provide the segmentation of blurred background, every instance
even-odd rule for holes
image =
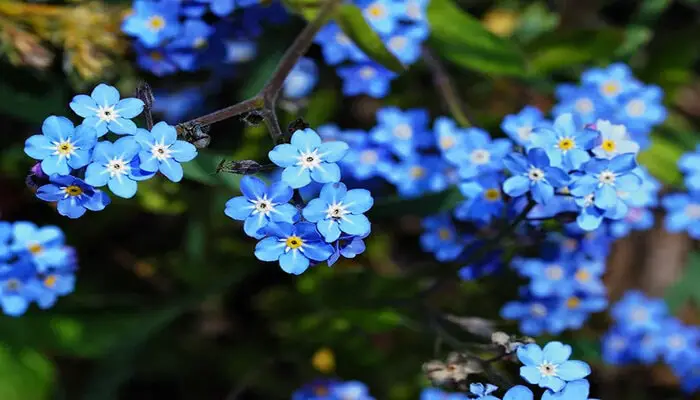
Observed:
[[[135,199],[115,198],[107,210],[72,221],[57,214],[54,207],[37,199],[24,181],[34,162],[22,152],[26,138],[39,132],[42,120],[50,115],[72,115],[67,105],[75,94],[90,92],[99,81],[115,85],[125,97],[134,93],[138,82],[145,79],[155,91],[155,118],[174,124],[244,100],[258,92],[305,21],[293,13],[298,5],[266,1],[223,17],[207,14],[206,19],[225,40],[193,68],[154,65],[159,58],[121,30],[122,20],[133,14],[131,2],[122,0],[49,2],[0,0],[0,219],[60,226],[79,261],[75,291],[46,311],[32,306],[23,317],[0,316],[0,400],[84,399],[284,399],[313,379],[334,377],[364,381],[377,399],[416,399],[427,381],[420,368],[424,362],[444,355],[448,347],[436,346],[436,333],[424,328],[420,313],[401,304],[420,303],[449,314],[486,318],[502,330],[517,334],[518,324],[498,317],[503,304],[516,298],[520,279],[509,272],[469,282],[449,282],[423,296],[426,282],[407,272],[417,268],[439,269],[441,264],[419,247],[422,217],[450,209],[455,203],[454,193],[407,199],[390,194],[377,198],[366,252],[353,259],[344,259],[331,268],[320,265],[297,277],[284,274],[275,263],[262,263],[253,257],[255,241],[245,236],[239,223],[223,216],[224,202],[239,194],[239,176],[214,172],[221,158],[264,160],[271,145],[266,128],[237,117],[211,126],[212,145],[185,167],[185,180],[177,185],[161,178],[140,183]],[[584,70],[618,61],[629,64],[639,80],[662,87],[668,118],[654,130],[640,160],[664,186],[663,191],[681,190],[683,178],[676,165],[681,155],[696,148],[700,118],[700,0],[603,1],[504,1],[454,0],[454,5],[471,15],[478,24],[463,27],[463,37],[486,37],[519,49],[517,59],[479,53],[479,44],[451,56],[431,38],[425,42],[436,51],[473,123],[499,137],[501,119],[531,104],[547,113],[555,102],[554,89],[561,82],[576,83]],[[660,209],[655,227],[616,240],[607,258],[606,283],[610,305],[631,288],[665,300],[674,314],[690,326],[699,322],[700,258],[690,237],[665,232]],[[315,127],[332,122],[343,129],[369,130],[376,124],[376,110],[385,105],[427,108],[432,118],[450,113],[435,86],[430,69],[420,60],[393,81],[387,96],[344,95],[343,83],[315,44],[306,56],[318,65],[318,84],[302,98],[285,98],[280,102],[282,127],[299,116]],[[605,399],[690,399],[666,364],[613,367],[602,361],[601,339],[611,323],[606,311],[594,314],[584,328],[557,336],[574,347],[574,355],[592,364],[592,396]],[[449,26],[451,20],[430,19],[431,26]],[[520,63],[528,66],[528,74],[519,73]]]

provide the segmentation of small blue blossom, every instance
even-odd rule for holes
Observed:
[[[416,155],[402,160],[398,163],[394,165],[384,165],[382,173],[388,181],[395,185],[400,195],[407,197],[415,197],[428,192],[438,192],[447,188],[448,184],[447,178],[443,172],[444,162],[440,157],[427,155],[428,156],[420,156]]]
[[[697,353],[693,356],[688,358],[682,362],[674,363],[670,365],[676,376],[678,376],[680,380],[682,390],[686,393],[691,394],[700,390],[700,357]]]
[[[411,109],[403,111],[395,107],[387,107],[377,110],[377,120],[378,124],[371,130],[370,134],[373,140],[388,147],[398,155],[402,157],[408,157],[414,154],[417,149],[424,149],[432,145],[432,135],[428,130],[428,114],[426,109]]]
[[[422,225],[425,232],[421,235],[420,240],[421,246],[424,251],[434,253],[437,260],[443,262],[453,261],[460,255],[465,248],[465,240],[457,231],[448,214],[436,215],[438,216],[427,217],[422,221]]]
[[[463,147],[467,134],[467,129],[459,128],[453,119],[445,117],[437,117],[434,122],[434,131],[437,138],[437,146],[442,153],[444,155],[453,148],[459,147]],[[454,160],[457,162],[460,160]]]
[[[662,102],[663,98],[663,92],[661,88],[657,86],[651,85],[624,93],[619,100],[620,104],[616,117],[616,121],[628,127],[630,131],[638,133],[648,133],[655,126],[662,123],[667,118],[667,112]]]
[[[567,382],[583,379],[591,373],[589,365],[581,361],[569,360],[572,350],[571,346],[554,341],[547,344],[543,349],[536,344],[529,344],[519,347],[517,351],[517,357],[525,365],[520,368],[520,375],[527,381],[532,384],[536,384],[541,387],[550,389],[555,392],[559,392],[563,389]]]
[[[383,98],[389,93],[390,87],[390,82],[396,77],[395,73],[373,62],[367,62],[354,65],[337,68],[337,74],[343,81],[342,91],[345,96],[355,96],[365,94],[375,98]]]
[[[556,118],[552,128],[541,127],[534,130],[531,136],[531,144],[536,147],[540,147],[546,150],[548,156],[551,161],[552,166],[559,167],[567,171],[578,169],[584,163],[591,158],[587,151],[593,148],[600,135],[597,131],[589,129],[581,129],[577,128],[572,114],[564,114]]]
[[[541,297],[556,295],[559,296],[568,296],[574,293],[574,283],[571,278],[573,268],[569,259],[562,258],[551,262],[539,259],[530,259],[514,260],[514,265],[520,275],[530,278],[529,290],[534,296]]]
[[[169,123],[174,124],[197,114],[202,109],[202,105],[205,101],[201,88],[197,87],[191,87],[173,91],[156,91],[155,96],[156,100],[153,105],[153,111],[162,114],[164,120]]]
[[[59,297],[64,296],[73,292],[75,284],[75,277],[72,272],[53,272],[44,276],[41,280],[37,279],[33,280],[29,283],[29,288],[34,294],[37,305],[42,309],[53,307]]]
[[[531,135],[534,128],[542,126],[546,126],[549,122],[544,117],[543,113],[537,108],[530,106],[526,106],[517,114],[507,115],[501,124],[501,129],[512,139],[518,144],[528,149],[531,143]]]
[[[260,261],[278,261],[282,270],[290,274],[299,275],[308,269],[312,260],[318,262],[326,261],[334,252],[333,247],[325,242],[312,223],[300,222],[293,225],[288,223],[269,223],[265,229],[266,238],[262,239],[256,246],[254,254]]]
[[[364,241],[365,236],[341,235],[338,240],[334,243],[332,245],[334,249],[334,253],[329,258],[327,262],[328,266],[331,266],[339,260],[340,256],[351,259],[364,252],[366,248]]]
[[[350,147],[344,142],[338,141],[322,143],[320,136],[313,130],[308,128],[303,130],[298,130],[292,135],[291,144],[281,144],[274,147],[268,154],[271,161],[284,169],[281,177],[283,182],[296,189],[308,185],[312,180],[319,183],[334,183],[340,181],[340,169],[336,163],[344,157]]]
[[[398,2],[390,0],[356,0],[357,3],[362,9],[364,17],[373,29],[382,34],[389,34],[393,32],[398,25],[398,19],[402,10]]]
[[[433,388],[425,388],[421,393],[419,400],[469,400],[469,397],[467,395],[460,393],[451,393],[445,392],[439,389]]]
[[[551,300],[547,299],[529,299],[522,301],[514,301],[506,303],[499,313],[503,318],[513,320],[520,320],[519,330],[526,335],[535,336],[540,335],[544,333],[557,334],[561,333],[566,327],[554,312],[554,306]]]
[[[318,198],[311,200],[303,210],[302,214],[307,221],[315,223],[318,230],[328,243],[336,241],[342,233],[357,236],[367,236],[370,232],[371,227],[368,218],[363,214],[372,207],[374,201],[369,191],[365,189],[353,189],[348,191],[346,186],[339,182],[324,185]]]
[[[72,169],[82,168],[90,162],[93,148],[97,141],[97,135],[95,130],[85,125],[74,127],[71,121],[64,117],[50,116],[42,123],[42,135],[33,135],[26,140],[24,150],[26,154],[37,160],[41,160],[41,170],[48,175],[55,174],[68,175]]]
[[[692,191],[700,191],[700,145],[698,145],[694,152],[689,152],[682,155],[678,161],[678,167],[685,175],[684,184]]]
[[[586,321],[592,313],[603,311],[607,305],[607,300],[604,293],[590,293],[580,292],[567,297],[561,297],[556,299],[555,309],[552,313],[559,319],[566,329],[581,329]]]
[[[458,167],[460,176],[465,179],[469,179],[484,173],[499,171],[503,168],[502,159],[512,150],[512,142],[507,139],[491,139],[487,132],[479,128],[465,128],[464,135],[460,141],[460,145],[451,148],[444,153],[445,157],[449,162]]]
[[[469,385],[469,389],[470,393],[474,395],[479,399],[488,400],[499,400],[490,394],[494,392],[499,388],[497,386],[490,384],[474,383]]]
[[[418,26],[408,26],[399,28],[391,35],[385,39],[386,46],[403,64],[413,64],[421,57],[421,45],[428,35],[429,31]]]
[[[247,235],[259,239],[264,237],[262,230],[271,222],[283,222],[293,224],[298,213],[297,207],[289,203],[293,195],[293,190],[287,185],[281,182],[276,182],[268,187],[260,179],[250,176],[245,176],[240,180],[240,185],[243,196],[235,197],[227,201],[224,213],[234,220],[244,221],[244,230]]]
[[[677,319],[672,317],[668,317],[661,323],[663,329],[659,334],[658,340],[661,354],[666,362],[670,364],[683,361],[697,354],[700,349],[700,328],[693,326],[687,326]]]
[[[119,134],[134,134],[136,130],[136,124],[130,119],[139,115],[143,110],[144,104],[142,100],[134,98],[130,98],[120,99],[120,95],[117,89],[111,86],[104,84],[100,84],[93,89],[90,96],[84,95],[76,95],[70,103],[70,107],[75,113],[84,118],[83,125],[94,128],[97,132],[97,136],[101,137],[109,131]]]
[[[309,95],[316,85],[318,81],[318,68],[313,60],[309,58],[302,57],[290,72],[284,83],[283,90],[283,96],[290,99],[297,99]]]
[[[148,48],[139,43],[134,43],[134,49],[137,55],[137,62],[139,67],[159,77],[170,75],[176,73],[180,68],[178,61],[177,56],[173,57],[174,55],[173,48],[169,46],[164,46],[153,48]]]
[[[39,199],[50,202],[57,202],[57,210],[59,214],[73,219],[78,218],[85,214],[86,210],[97,211],[103,210],[111,201],[107,194],[92,187],[79,178],[54,174],[50,178],[50,183],[42,186],[38,189],[36,195]]]
[[[367,386],[363,383],[358,381],[349,381],[334,385],[331,389],[330,394],[338,399],[349,400],[376,400],[369,393]]]
[[[590,385],[588,381],[584,379],[580,379],[567,383],[566,387],[561,391],[556,393],[548,390],[542,395],[542,400],[589,400],[589,395]]]
[[[627,212],[627,206],[618,195],[618,191],[630,193],[637,191],[642,182],[638,175],[631,173],[637,166],[634,154],[629,153],[616,156],[610,160],[604,159],[593,159],[584,164],[582,168],[585,174],[575,179],[571,187],[571,194],[577,197],[582,197],[594,194],[594,205],[602,210],[615,210],[622,218]]]
[[[686,231],[693,239],[700,239],[700,190],[688,193],[676,193],[667,195],[662,198],[662,206],[666,209],[665,226],[668,231],[675,233]]]
[[[36,293],[31,284],[35,279],[35,273],[32,269],[32,264],[22,259],[11,266],[0,264],[0,269],[11,269],[14,271],[0,277],[0,306],[4,314],[10,316],[15,317],[20,316],[26,312],[32,300],[36,297]]]
[[[588,87],[579,87],[575,85],[563,84],[556,87],[556,95],[560,102],[555,105],[552,111],[553,115],[557,117],[567,114],[573,114],[575,122],[577,127],[582,127],[586,124],[593,123],[598,119],[604,116],[608,115],[608,106],[596,92],[595,90]]]
[[[380,175],[380,171],[390,162],[391,156],[388,150],[383,147],[368,145],[357,146],[353,145],[349,150],[345,157],[340,161],[343,170],[348,172],[354,178],[361,181],[369,179]]]
[[[17,222],[13,224],[12,238],[10,246],[11,251],[19,256],[29,256],[35,265],[38,272],[43,272],[55,267],[59,267],[65,264],[69,258],[69,254],[64,245],[64,236],[62,232],[58,227],[52,226],[45,226],[40,228],[30,222]]]
[[[99,187],[107,185],[112,192],[119,197],[128,198],[133,197],[137,189],[137,181],[140,170],[138,163],[138,155],[141,147],[133,137],[123,137],[113,143],[105,141],[99,142],[96,146],[94,150],[92,163],[88,165],[85,175],[85,182],[95,187]]]
[[[154,173],[159,171],[170,180],[174,182],[179,182],[182,178],[184,174],[182,167],[180,163],[190,161],[197,156],[197,151],[194,145],[185,141],[177,140],[177,133],[175,128],[165,122],[159,122],[153,126],[150,132],[145,129],[139,129],[134,137],[140,146],[139,157],[140,163],[139,165],[140,169],[149,173]]]
[[[400,8],[399,8],[402,17],[414,22],[422,23],[419,25],[426,24],[427,16],[426,17],[427,10],[430,0],[405,0],[398,3]]]
[[[502,176],[497,174],[482,175],[472,180],[462,182],[459,185],[460,192],[464,195],[467,200],[458,205],[455,211],[456,218],[462,220],[480,221],[489,222],[495,217],[501,216],[504,205],[503,198],[501,191],[501,186],[504,180]]]
[[[148,1],[144,0],[136,0],[133,4],[133,8],[134,12],[125,19],[122,25],[122,29],[127,35],[135,36],[145,45],[149,47],[155,47],[165,40],[173,38],[180,32],[180,26],[178,20],[179,6],[179,2],[171,0]]]
[[[335,22],[330,22],[321,29],[314,39],[314,43],[320,44],[323,56],[327,64],[332,65],[336,65],[344,61],[363,62],[368,61],[368,58],[338,26]]]
[[[342,384],[342,382],[331,379],[320,379],[303,386],[292,394],[292,400],[335,400],[331,394],[331,391],[338,385]]]
[[[630,138],[624,125],[614,125],[606,120],[598,120],[595,124],[595,129],[600,132],[600,145],[592,149],[595,156],[599,158],[611,159],[621,154],[637,154],[640,148],[638,143],[630,139]]]
[[[528,192],[532,192],[533,200],[541,204],[546,204],[554,197],[554,188],[560,188],[566,186],[569,182],[569,176],[562,170],[556,167],[552,166],[546,152],[540,148],[533,148],[527,152],[527,158],[519,153],[511,153],[504,160],[505,166],[514,174],[504,182],[503,187],[504,192],[510,196],[515,197],[523,195]]]
[[[634,337],[621,330],[616,326],[605,334],[602,340],[602,358],[606,363],[614,365],[623,365],[633,360],[635,356],[634,353]]]
[[[660,323],[664,321],[664,317],[669,313],[663,300],[650,299],[638,291],[634,290],[628,291],[620,301],[612,307],[611,313],[617,323],[625,332],[634,333],[653,331],[657,330],[661,327]]]
[[[630,91],[640,88],[640,83],[634,78],[630,69],[627,65],[620,63],[614,63],[605,68],[592,68],[584,72],[581,77],[582,83],[596,89],[599,96],[609,102],[615,101],[619,96]]]

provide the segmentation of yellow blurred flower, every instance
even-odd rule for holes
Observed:
[[[511,35],[517,26],[519,17],[519,15],[515,10],[501,9],[492,9],[483,18],[482,22],[487,29],[496,35],[506,37]]]
[[[335,359],[333,351],[328,348],[324,347],[316,351],[312,358],[312,364],[314,368],[323,373],[329,373],[335,371]]]

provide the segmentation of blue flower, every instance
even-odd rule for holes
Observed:
[[[157,76],[160,77],[172,74],[178,71],[180,68],[178,61],[173,55],[173,47],[165,46],[154,48],[148,48],[139,43],[135,43],[134,46],[137,56],[137,62],[140,68],[144,69]]]
[[[640,83],[634,78],[630,69],[627,65],[620,63],[613,63],[604,69],[600,68],[592,68],[586,71],[582,75],[581,80],[583,84],[595,89],[600,97],[609,102],[617,100],[619,96],[630,91],[640,88]]]
[[[698,145],[694,152],[689,152],[682,155],[678,161],[678,167],[685,175],[684,184],[692,191],[700,191],[700,145]]]
[[[488,174],[479,176],[473,180],[463,182],[458,185],[461,192],[467,199],[455,208],[455,215],[457,219],[489,222],[493,218],[501,215],[504,205],[501,190],[503,179],[502,175],[492,174]]]
[[[284,97],[291,99],[296,99],[304,97],[311,93],[318,81],[318,68],[313,60],[309,58],[302,57],[290,72],[284,83],[283,90]]]
[[[271,161],[284,169],[281,180],[293,188],[300,188],[309,184],[312,180],[319,183],[334,183],[340,181],[340,169],[336,163],[344,157],[349,148],[346,143],[338,141],[322,143],[320,136],[313,130],[309,128],[302,130],[298,130],[292,135],[291,144],[281,144],[274,147],[268,154]]]
[[[665,226],[667,230],[674,233],[686,231],[693,239],[700,239],[700,190],[688,193],[677,193],[666,195],[662,200],[662,204],[667,212],[665,219]]]
[[[638,143],[630,139],[630,138],[624,125],[614,125],[606,120],[598,120],[595,125],[595,129],[599,131],[601,138],[600,145],[592,149],[595,156],[599,158],[611,159],[619,155],[628,153],[637,154],[640,148]]]
[[[515,197],[523,195],[528,192],[532,192],[533,200],[541,204],[546,204],[554,197],[554,188],[560,188],[566,186],[569,182],[569,176],[562,170],[552,166],[546,152],[540,148],[533,148],[527,152],[527,158],[519,153],[511,153],[504,160],[504,165],[514,174],[504,182],[503,187],[504,192],[510,196]]]
[[[561,297],[556,299],[557,303],[555,306],[556,308],[553,313],[563,324],[566,329],[581,329],[583,325],[589,317],[591,313],[603,311],[607,305],[607,300],[604,293],[577,293],[567,297]]]
[[[574,293],[574,283],[571,278],[572,272],[572,267],[569,260],[565,258],[561,258],[550,262],[538,259],[530,259],[516,260],[515,265],[519,273],[523,276],[530,278],[529,290],[534,296],[541,297],[554,295],[561,296],[568,296]]]
[[[418,26],[407,26],[398,29],[384,40],[388,49],[404,64],[413,64],[421,57],[421,45],[428,35],[429,31]]]
[[[579,87],[574,85],[564,84],[556,87],[556,95],[560,102],[553,107],[552,114],[557,117],[567,114],[573,114],[575,121],[577,127],[582,127],[586,124],[595,122],[597,119],[609,115],[608,106],[596,92],[596,91],[588,87]]]
[[[338,385],[343,383],[336,380],[326,379],[320,379],[303,386],[292,394],[292,400],[334,400],[334,397],[330,394],[337,384]]]
[[[621,238],[627,236],[632,231],[645,231],[650,229],[654,226],[655,219],[653,211],[649,209],[641,207],[628,207],[627,213],[622,220],[611,221],[610,226],[610,234],[616,238]]]
[[[336,398],[346,400],[375,400],[369,393],[367,386],[361,382],[357,381],[349,381],[347,382],[340,383],[331,387],[330,394]]]
[[[6,276],[0,278],[0,306],[5,315],[16,317],[25,313],[29,305],[35,296],[35,291],[29,283],[32,279],[30,275],[24,274],[18,276],[14,275]],[[12,268],[19,268],[15,264]]]
[[[589,365],[581,361],[569,360],[572,350],[571,346],[554,341],[547,344],[543,349],[536,344],[529,344],[519,347],[517,351],[517,357],[525,365],[520,368],[520,375],[528,382],[558,392],[562,390],[567,382],[585,378],[592,372]]]
[[[621,330],[617,324],[612,329],[605,334],[602,340],[602,358],[606,363],[616,365],[622,365],[632,361],[634,357],[633,347],[633,337]]]
[[[575,287],[577,291],[592,294],[604,294],[606,289],[601,279],[605,271],[605,263],[601,260],[592,260],[576,258],[574,260],[575,268],[573,272],[573,278]]]
[[[153,105],[153,111],[162,114],[165,121],[174,124],[189,117],[196,115],[200,111],[205,100],[201,88],[197,87],[192,87],[170,92],[162,92],[156,91],[155,96],[156,100]]]
[[[424,251],[434,253],[437,260],[444,262],[453,261],[461,254],[465,247],[465,240],[457,231],[448,214],[442,214],[437,216],[427,217],[422,221],[422,225],[425,232],[421,235],[420,240],[421,246]]]
[[[46,309],[52,307],[60,296],[64,296],[73,292],[75,283],[75,276],[70,272],[54,272],[43,276],[41,280],[33,280],[30,284],[30,290],[35,293],[37,305],[42,309]]]
[[[111,201],[107,194],[92,187],[79,178],[54,174],[50,178],[50,183],[39,188],[36,195],[39,199],[50,202],[57,202],[57,210],[59,214],[73,219],[81,217],[87,210],[96,211],[102,211]]]
[[[298,213],[297,207],[288,203],[293,195],[293,190],[287,185],[281,182],[274,183],[268,188],[260,179],[250,176],[244,176],[239,183],[244,196],[235,197],[227,201],[224,213],[232,219],[244,221],[244,230],[247,235],[259,239],[265,236],[261,230],[271,222],[278,222],[293,223]]]
[[[129,119],[136,117],[143,111],[144,105],[142,100],[134,98],[127,98],[120,100],[120,95],[117,89],[111,86],[104,84],[100,84],[93,89],[90,96],[84,95],[76,95],[70,103],[70,107],[75,113],[84,118],[83,125],[94,128],[99,138],[108,132],[108,130],[118,134],[134,134],[136,130],[136,124]]]
[[[667,112],[662,102],[663,98],[663,90],[657,86],[650,85],[623,94],[619,100],[620,104],[616,117],[616,121],[626,126],[631,132],[640,133],[648,133],[655,126],[663,122],[666,118]]]
[[[136,180],[140,171],[137,157],[141,148],[136,140],[131,137],[123,137],[113,143],[105,141],[98,143],[94,150],[92,163],[88,165],[85,175],[85,182],[93,186],[98,187],[108,185],[109,189],[116,195],[125,198],[129,198],[133,197],[137,189],[137,185]]]
[[[397,77],[395,73],[373,62],[366,62],[355,65],[337,68],[337,75],[343,80],[343,85],[342,90],[344,95],[349,96],[353,96],[365,94],[375,98],[382,98],[389,93],[391,80]]]
[[[385,148],[381,147],[368,145],[358,146],[353,145],[349,150],[345,157],[340,162],[344,171],[349,172],[352,177],[358,180],[366,180],[374,177],[380,175],[380,170],[384,168],[390,160],[390,154]]]
[[[304,272],[310,265],[311,260],[319,262],[327,260],[334,252],[333,247],[326,243],[316,229],[314,225],[310,223],[301,222],[293,225],[286,223],[269,223],[265,229],[265,233],[269,236],[260,241],[256,246],[254,255],[261,261],[278,261],[282,270],[288,273],[298,275]]]
[[[338,240],[342,232],[357,236],[367,236],[371,229],[369,219],[363,214],[373,206],[373,199],[369,191],[365,189],[353,189],[348,191],[343,183],[337,182],[324,185],[318,198],[311,200],[303,210],[302,214],[306,220],[315,224],[318,230],[328,243]]]
[[[13,230],[12,224],[8,222],[4,221],[0,221],[0,262],[6,261],[8,259],[13,255],[10,248],[10,239],[12,238]]]
[[[30,222],[15,222],[13,226],[13,235],[10,247],[14,253],[23,256],[29,256],[36,266],[37,271],[43,272],[53,267],[59,267],[65,264],[69,258],[69,254],[64,245],[64,236],[62,232],[58,227],[52,226],[45,226],[40,228]]]
[[[427,8],[429,4],[430,0],[405,0],[398,3],[401,16],[411,21],[416,22],[425,23],[427,18],[426,16]]]
[[[521,385],[516,385],[508,390],[504,396],[502,400],[533,400],[534,396],[532,392],[529,388]]]
[[[444,153],[447,160],[454,165],[459,167],[459,173],[462,178],[467,179],[472,178],[484,173],[498,171],[503,167],[502,162],[503,158],[511,151],[512,143],[509,139],[491,139],[487,132],[479,128],[466,128],[459,146],[452,147]]]
[[[671,317],[662,322],[663,329],[660,333],[659,342],[661,349],[661,353],[667,363],[672,364],[678,362],[682,362],[687,358],[694,356],[698,351],[698,343],[700,343],[700,328],[693,326],[685,326],[682,322],[675,318]]]
[[[174,38],[180,31],[180,26],[178,20],[179,6],[179,2],[168,0],[153,1],[137,0],[133,4],[134,13],[128,16],[124,21],[122,25],[122,30],[129,35],[135,36],[145,45],[149,47],[156,47],[162,42],[167,39]]]
[[[514,301],[506,303],[500,311],[500,315],[505,319],[520,320],[519,330],[526,335],[535,336],[540,335],[544,333],[557,334],[561,333],[565,327],[559,316],[554,313],[554,306],[550,299],[529,299],[522,301]]]
[[[345,235],[341,234],[340,238],[334,243],[332,245],[334,249],[334,253],[329,258],[327,262],[328,266],[331,266],[339,260],[340,256],[351,259],[364,252],[366,248],[364,241],[364,236]]]
[[[584,379],[580,379],[568,383],[562,391],[556,393],[548,390],[542,395],[542,400],[589,400],[589,393],[590,385],[588,381]]]
[[[481,383],[472,383],[469,387],[469,391],[479,399],[486,400],[499,400],[495,397],[490,394],[494,392],[499,388],[497,386],[490,384],[485,385]]]
[[[388,147],[401,157],[408,157],[414,154],[416,150],[426,148],[432,145],[432,136],[428,130],[428,114],[426,109],[413,109],[402,111],[396,107],[386,107],[377,110],[377,118],[378,124],[371,130],[370,134],[373,140]]]
[[[176,128],[164,122],[159,122],[153,126],[150,132],[145,129],[139,129],[137,133],[134,137],[140,146],[139,157],[140,162],[139,166],[141,170],[151,173],[160,172],[173,182],[179,182],[183,176],[183,170],[180,163],[190,161],[197,156],[197,151],[194,145],[185,141],[177,140],[177,133]]]
[[[209,42],[209,39],[215,31],[213,27],[200,19],[187,19],[182,26],[181,33],[170,44],[173,48],[177,48],[185,50],[200,50],[206,48]]]
[[[43,121],[42,128],[42,135],[33,135],[26,140],[24,150],[26,154],[33,158],[41,161],[41,167],[44,173],[48,175],[55,174],[68,175],[72,169],[82,168],[89,163],[93,148],[97,140],[97,135],[94,129],[84,125],[75,128],[70,120],[64,117],[50,116]]]
[[[649,299],[642,293],[635,290],[631,290],[626,293],[621,300],[612,307],[611,314],[617,323],[625,332],[632,333],[637,333],[653,331],[660,329],[665,316],[669,313],[664,301],[659,299]]]
[[[458,275],[461,280],[468,281],[479,279],[483,277],[491,275],[497,271],[502,267],[501,254],[498,250],[485,256],[483,260],[469,265],[462,266],[458,271]],[[469,243],[470,248],[475,245],[473,243]]]
[[[445,117],[437,117],[434,122],[434,131],[437,137],[437,146],[442,153],[444,155],[453,148],[459,147],[463,147],[467,134],[467,129],[459,128],[453,119]]]
[[[427,192],[437,192],[446,189],[448,185],[447,177],[443,174],[442,170],[444,166],[442,159],[436,156],[420,156],[416,155],[402,160],[398,164],[392,165],[383,165],[382,173],[388,181],[395,185],[400,195],[407,197],[415,197]]]
[[[575,179],[571,187],[571,194],[578,197],[582,197],[594,194],[594,205],[603,211],[612,210],[621,218],[627,213],[627,205],[621,200],[617,191],[630,193],[638,190],[642,182],[638,175],[631,173],[637,166],[634,154],[623,154],[610,159],[592,159],[581,167],[585,174]]]
[[[545,119],[542,112],[537,108],[530,106],[525,106],[519,113],[505,116],[501,124],[501,129],[512,139],[518,144],[527,148],[528,148],[531,143],[531,135],[534,128],[550,124]]]
[[[420,400],[469,400],[469,397],[467,395],[460,393],[450,393],[434,388],[427,388],[422,391],[420,396]]]
[[[402,10],[397,2],[390,0],[358,0],[357,3],[362,8],[364,17],[373,29],[382,34],[388,34],[392,33],[399,23],[398,19]]]
[[[363,62],[368,61],[368,58],[338,26],[335,22],[330,22],[321,29],[314,39],[314,42],[320,45],[324,59],[329,65],[335,65],[344,61]]]
[[[547,128],[541,127],[534,130],[531,137],[531,144],[536,147],[540,147],[546,150],[549,158],[553,166],[559,167],[568,171],[578,169],[584,163],[591,158],[587,151],[593,147],[600,136],[598,132],[590,129],[578,129],[574,121],[572,114],[564,114],[556,118],[552,128]]]

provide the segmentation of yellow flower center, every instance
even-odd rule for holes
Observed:
[[[319,397],[324,397],[328,395],[329,393],[329,391],[327,387],[323,386],[318,386],[313,389],[314,394]]]
[[[28,249],[30,253],[34,254],[38,254],[42,252],[43,250],[42,246],[40,244],[36,243],[32,243],[28,245]]]
[[[450,136],[441,137],[439,143],[441,148],[445,150],[452,148],[454,146],[456,142],[454,138]]]
[[[384,16],[385,14],[385,10],[383,6],[383,5],[376,3],[369,7],[367,11],[368,11],[369,15],[375,18],[380,18]]]
[[[447,228],[443,228],[438,231],[438,234],[441,240],[446,241],[444,240],[448,240],[451,238],[451,234],[450,230],[446,229]]]
[[[49,275],[44,278],[44,285],[50,288],[54,287],[58,279],[57,276],[53,275]]]
[[[584,269],[582,269],[576,272],[575,278],[576,280],[584,282],[589,280],[591,277],[590,273],[586,270]]]
[[[68,141],[64,141],[59,144],[56,149],[59,154],[62,155],[66,156],[72,154],[74,150],[74,148],[73,144]]]
[[[150,56],[153,61],[159,61],[163,60],[164,57],[163,57],[162,53],[161,53],[157,51],[154,51],[150,53]]]
[[[618,83],[615,81],[608,81],[603,84],[601,89],[603,93],[604,94],[610,96],[615,95],[619,92],[620,88]]]
[[[161,16],[159,15],[155,15],[153,16],[152,16],[148,19],[147,24],[150,29],[154,31],[159,31],[163,29],[165,27],[166,23],[165,19]]]
[[[573,149],[575,144],[574,140],[570,138],[562,138],[558,143],[558,147],[562,150],[567,151]]]
[[[616,146],[615,142],[613,140],[607,139],[608,140],[604,140],[602,144],[602,148],[606,151],[611,152],[615,150]]]
[[[75,185],[73,185],[66,187],[65,192],[65,193],[71,196],[78,196],[82,194],[83,192],[83,190],[79,187]]]
[[[574,296],[571,297],[566,300],[566,306],[571,309],[573,309],[578,308],[581,302],[581,301],[578,297]]]
[[[409,173],[411,177],[416,178],[416,179],[419,178],[423,177],[425,174],[425,170],[423,167],[417,166],[415,166],[411,168]]]
[[[485,199],[489,201],[496,201],[500,199],[501,195],[500,190],[496,188],[490,188],[485,191],[484,194]]]
[[[564,187],[560,189],[559,193],[563,194],[564,195],[569,195],[570,193],[570,189],[568,187]]]
[[[193,46],[196,49],[201,49],[207,46],[208,42],[206,38],[202,37],[199,37],[195,39]]]
[[[296,236],[291,236],[286,239],[286,246],[292,249],[296,249],[302,246],[303,242],[303,241],[300,237]]]

